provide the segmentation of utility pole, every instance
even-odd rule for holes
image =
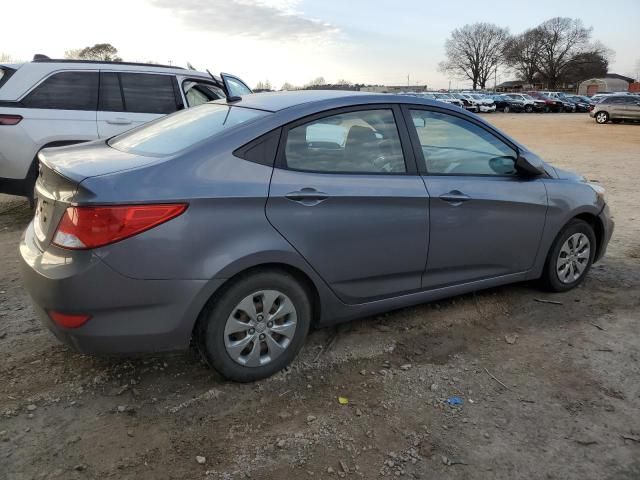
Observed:
[[[410,74],[407,74],[407,87],[410,87]]]

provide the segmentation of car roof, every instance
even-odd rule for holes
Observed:
[[[301,106],[314,107],[318,112],[326,108],[333,108],[338,99],[343,106],[388,103],[421,104],[442,107],[442,103],[426,98],[417,96],[377,93],[331,90],[297,90],[299,91],[267,92],[248,95],[243,96],[233,104],[238,106],[274,112]],[[217,103],[226,103],[225,99],[214,102]]]

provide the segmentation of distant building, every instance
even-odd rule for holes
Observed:
[[[599,92],[624,92],[629,91],[631,84],[635,81],[631,78],[616,74],[610,73],[601,78],[594,78],[583,81],[579,85],[578,94],[591,96]]]

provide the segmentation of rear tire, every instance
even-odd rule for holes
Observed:
[[[212,298],[199,317],[195,341],[206,362],[225,378],[239,382],[251,382],[269,377],[289,365],[296,356],[303,345],[311,324],[312,310],[308,294],[303,286],[291,275],[284,271],[265,271],[251,273],[237,279]]]
[[[556,238],[548,254],[541,279],[545,288],[554,292],[563,292],[574,288],[582,282],[588,273],[593,262],[597,247],[595,234],[591,225],[582,220],[574,219],[563,228]]]
[[[608,113],[604,111],[599,111],[601,112],[596,113],[595,117],[596,123],[601,124],[606,124],[609,120],[609,115]]]

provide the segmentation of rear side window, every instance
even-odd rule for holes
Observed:
[[[125,111],[137,113],[168,114],[178,110],[174,89],[174,77],[170,75],[126,73],[119,73],[124,100]]]
[[[22,104],[27,107],[33,108],[72,110],[96,110],[98,99],[98,72],[60,72],[47,78],[22,100]]]
[[[141,127],[113,138],[109,143],[111,147],[126,152],[147,156],[164,156],[174,154],[212,136],[224,130],[268,114],[268,112],[246,108],[209,103],[184,110],[145,125]]]
[[[380,110],[366,110],[339,114],[319,119],[291,129],[287,136],[285,152],[286,163],[288,168],[301,171],[341,173],[406,173],[406,167],[394,115],[391,110],[382,109]]]

